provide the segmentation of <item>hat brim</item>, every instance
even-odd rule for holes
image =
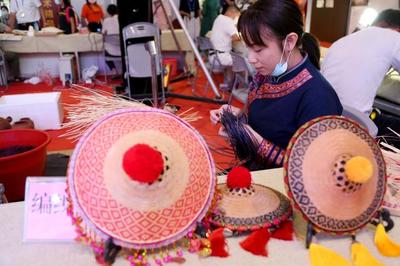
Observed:
[[[246,189],[237,188],[235,189],[230,189],[224,184],[218,184],[217,187],[223,198],[218,202],[217,209],[218,211],[212,215],[212,223],[218,226],[227,228],[236,231],[256,230],[260,228],[269,228],[275,226],[279,226],[279,224],[291,217],[292,211],[289,199],[281,193],[265,186],[257,184],[252,184],[250,188]]]
[[[68,172],[68,186],[75,216],[81,217],[86,226],[99,237],[104,240],[112,237],[115,243],[124,247],[138,249],[162,247],[179,240],[195,227],[197,222],[203,218],[210,206],[214,191],[216,177],[214,164],[206,143],[196,130],[180,118],[168,112],[151,108],[135,108],[117,111],[104,117],[90,128],[83,136],[76,147],[70,162]],[[121,158],[126,150],[138,143],[148,144],[161,152],[165,165],[165,172],[160,180],[152,184],[143,184],[130,180],[123,171]]]
[[[382,154],[377,144],[367,131],[353,121],[340,116],[328,116],[315,119],[302,126],[295,134],[289,143],[284,160],[285,178],[289,197],[293,200],[294,205],[302,212],[303,216],[317,228],[328,233],[341,234],[350,234],[362,227],[370,221],[381,207],[385,191],[386,180],[385,165]],[[373,165],[373,176],[367,183],[361,185],[348,181],[344,173],[344,167],[345,161],[340,160],[341,156],[362,156],[368,159]]]

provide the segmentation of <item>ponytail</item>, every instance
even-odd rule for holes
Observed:
[[[319,70],[320,70],[320,59],[321,55],[320,50],[320,44],[317,38],[313,35],[309,33],[305,32],[304,32],[301,37],[301,50],[307,53],[309,59],[314,66]]]
[[[278,40],[284,40],[289,33],[296,33],[299,37],[296,46],[308,54],[309,59],[316,68],[320,70],[319,58],[320,60],[320,54],[319,43],[317,39],[309,33],[304,33],[303,20],[303,16],[297,4],[294,0],[258,0],[244,11],[240,17],[238,23],[238,29],[243,39],[248,46],[257,45],[265,45],[261,36],[263,33],[275,35]]]

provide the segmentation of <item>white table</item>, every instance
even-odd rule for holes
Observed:
[[[55,53],[59,54],[66,53],[74,53],[77,59],[78,68],[79,70],[79,53],[86,52],[103,52],[103,38],[101,34],[97,33],[88,33],[84,34],[78,33],[65,35],[63,34],[48,36],[17,36],[20,40],[6,40],[0,41],[0,47],[5,51],[23,54],[44,54]],[[185,59],[190,71],[195,71],[194,54],[188,41],[182,30],[176,29],[175,33],[181,49],[185,56]],[[173,38],[171,31],[167,30],[161,32],[161,51],[178,51],[178,48]],[[9,36],[3,34],[4,39]]]
[[[97,265],[91,250],[87,247],[80,243],[22,243],[24,212],[23,213],[24,206],[22,202],[0,205],[0,266],[20,266],[24,265],[35,266],[64,266]],[[185,252],[186,265],[213,265],[224,266],[241,265],[256,266],[260,265],[281,266],[298,266],[309,265],[308,252],[304,246],[304,242],[296,240],[288,242],[274,239],[271,239],[268,245],[269,257],[265,257],[255,256],[242,250],[239,245],[239,241],[243,239],[243,236],[238,238],[229,238],[228,243],[230,255],[228,258],[219,258],[215,257],[199,258],[196,254],[192,254]],[[254,172],[252,177],[256,183],[265,184],[280,191],[284,191],[282,174],[282,169],[275,169],[273,170]],[[350,247],[351,241],[349,237],[345,238],[323,236],[319,235],[316,240],[326,247],[331,248],[338,252],[346,258],[350,259]],[[364,230],[357,235],[357,239],[369,248],[372,254],[387,266],[400,266],[400,258],[387,258],[380,256],[373,243],[374,230]],[[391,238],[400,243],[400,219],[396,218],[397,225],[390,233]],[[126,260],[118,258],[114,265],[130,265]],[[218,180],[223,181],[225,177],[222,177]]]

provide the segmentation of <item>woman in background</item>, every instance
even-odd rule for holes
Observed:
[[[84,6],[83,4],[81,15],[82,19],[84,19],[87,25],[90,32],[101,32],[102,30],[102,21],[104,17],[104,13],[102,7],[95,1],[97,0],[86,0],[86,4]]]
[[[200,33],[200,22],[201,12],[199,2],[199,0],[180,0],[180,3],[179,10],[189,34],[193,40],[196,40]]]
[[[102,33],[105,35],[118,35],[119,33],[119,29],[118,10],[117,6],[113,4],[109,4],[107,8],[107,12],[110,16],[104,19]],[[121,57],[121,52],[119,42],[118,44],[112,43],[105,41],[104,43],[104,47],[105,53],[107,57]],[[118,73],[118,72],[115,65],[113,61],[106,60],[106,65],[110,68],[112,76],[113,75],[114,75]]]
[[[59,21],[59,28],[64,31],[65,34],[69,34],[77,32],[78,22],[78,20],[76,14],[71,5],[70,0],[61,0],[61,3],[58,15]]]
[[[220,5],[220,4],[219,0],[205,0],[203,3],[202,14],[203,16],[201,21],[201,25],[200,36],[206,36],[206,35],[212,28],[214,22],[219,13]]]

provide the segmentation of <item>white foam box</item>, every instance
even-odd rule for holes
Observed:
[[[10,116],[13,120],[15,122],[22,118],[27,117],[33,120],[36,129],[44,130],[55,129],[60,129],[63,121],[63,111],[60,100],[61,92],[50,92],[48,93],[33,93],[13,95],[9,95],[0,97],[0,117],[6,117]]]

